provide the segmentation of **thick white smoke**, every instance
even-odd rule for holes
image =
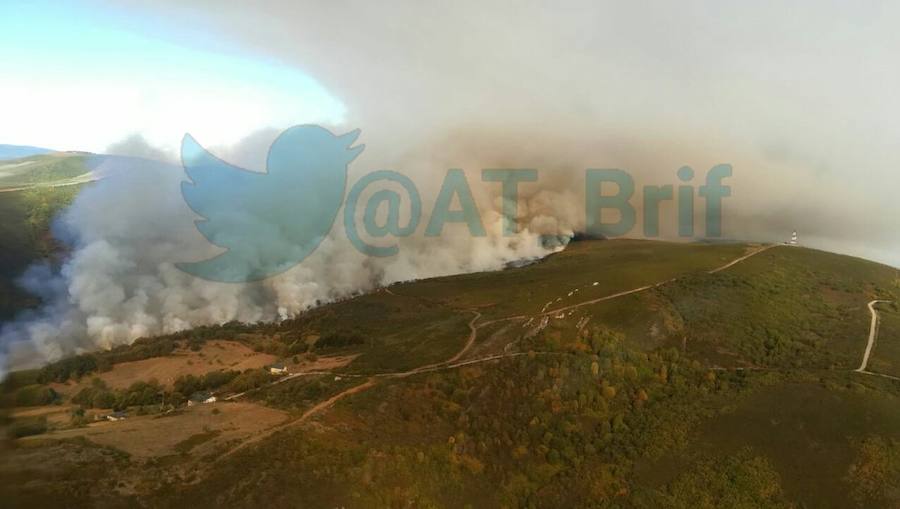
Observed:
[[[49,300],[45,311],[5,329],[4,338],[29,340],[44,358],[200,324],[292,316],[310,306],[398,280],[501,267],[508,260],[546,254],[538,241],[539,234],[565,234],[584,228],[584,168],[621,168],[635,175],[637,223],[633,236],[641,236],[641,185],[683,185],[674,175],[679,166],[692,165],[698,176],[687,185],[699,187],[707,170],[720,162],[733,164],[732,196],[724,201],[724,237],[780,242],[797,228],[806,244],[898,264],[896,178],[899,109],[895,98],[900,76],[887,62],[900,51],[895,5],[850,6],[803,1],[786,13],[780,1],[740,5],[697,1],[627,5],[620,2],[575,1],[560,5],[538,2],[498,3],[344,2],[266,2],[255,8],[211,2],[130,2],[142,21],[151,17],[209,29],[246,51],[308,71],[347,106],[347,121],[336,132],[361,128],[367,149],[351,166],[350,183],[371,170],[392,169],[411,176],[423,194],[426,215],[448,168],[466,169],[489,236],[472,239],[462,228],[450,227],[441,238],[423,238],[421,232],[400,242],[400,254],[386,259],[366,258],[349,245],[339,218],[330,236],[311,257],[287,273],[255,285],[220,285],[190,278],[173,267],[174,262],[206,259],[212,249],[194,228],[177,186],[184,177],[178,167],[136,170],[121,162],[122,171],[85,192],[62,220],[75,239],[73,256],[58,276],[33,273],[27,280]],[[541,181],[521,185],[520,234],[506,239],[500,233],[500,184],[479,182],[483,168],[536,168]],[[234,163],[262,170],[265,149],[280,129],[253,133],[242,146],[220,148],[217,154]],[[661,209],[662,238],[675,238],[676,204],[668,202]],[[134,155],[153,155],[129,141],[116,149]],[[703,199],[697,198],[698,236],[703,236]],[[121,8],[101,1],[99,9]]]
[[[179,164],[124,156],[102,157],[95,171],[105,178],[83,190],[56,223],[57,234],[71,242],[72,251],[60,270],[53,272],[45,264],[32,268],[21,281],[31,291],[45,298],[45,306],[4,327],[0,342],[11,345],[22,360],[52,360],[68,354],[127,343],[141,337],[174,332],[201,325],[217,324],[235,320],[245,322],[268,321],[293,317],[310,307],[398,281],[465,272],[500,269],[509,261],[542,256],[553,250],[541,244],[540,233],[572,233],[574,226],[551,218],[552,206],[545,198],[532,201],[539,232],[524,226],[516,236],[502,236],[498,183],[494,194],[475,187],[487,236],[473,239],[463,225],[448,224],[442,237],[425,239],[420,235],[399,240],[399,255],[386,258],[371,258],[359,252],[347,239],[340,218],[316,252],[290,271],[258,283],[238,284],[216,283],[193,277],[176,268],[175,263],[208,259],[219,252],[194,228],[195,215],[183,201],[180,185],[186,178]],[[258,154],[277,132],[256,133],[239,146],[219,149],[218,154],[245,162],[262,161]],[[114,147],[116,152],[165,157],[138,139],[131,138]],[[426,213],[430,208],[433,198],[427,180],[421,188]],[[273,196],[272,200],[291,200],[297,190],[285,189],[283,196]],[[528,215],[528,201],[520,209]]]

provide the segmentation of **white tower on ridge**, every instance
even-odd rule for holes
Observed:
[[[791,239],[789,243],[790,245],[794,245],[795,246],[799,244],[798,239],[798,234],[796,230],[795,229],[792,233]]]

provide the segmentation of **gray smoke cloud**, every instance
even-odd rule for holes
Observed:
[[[538,241],[541,234],[570,234],[584,227],[584,169],[617,167],[631,172],[637,183],[638,227],[630,236],[641,236],[641,185],[680,185],[674,172],[685,164],[696,169],[695,189],[715,163],[733,164],[732,196],[725,199],[724,237],[762,241],[783,241],[797,228],[804,244],[900,265],[899,204],[894,198],[900,154],[894,149],[900,132],[900,71],[889,62],[900,52],[900,34],[894,27],[900,6],[888,3],[795,2],[788,8],[776,1],[739,5],[700,1],[623,4],[619,2],[457,2],[440,5],[420,2],[263,2],[251,7],[209,1],[191,2],[158,1],[117,4],[96,1],[98,9],[124,9],[125,13],[206,30],[245,52],[296,67],[315,77],[347,106],[347,119],[335,132],[361,128],[367,149],[351,166],[350,182],[375,169],[393,169],[409,175],[421,189],[427,213],[448,168],[466,169],[489,236],[475,239],[454,226],[438,239],[417,235],[399,241],[400,255],[385,259],[366,258],[350,246],[339,222],[314,255],[284,275],[253,285],[221,285],[193,279],[175,269],[173,262],[208,258],[211,248],[195,229],[177,188],[183,176],[177,165],[133,171],[134,160],[119,160],[123,170],[85,192],[63,219],[77,246],[61,274],[25,277],[50,300],[44,312],[5,329],[6,337],[27,338],[44,359],[72,351],[127,342],[138,336],[233,320],[271,320],[295,315],[308,307],[400,280],[502,267],[506,261],[548,253]],[[540,181],[520,185],[519,234],[508,238],[500,235],[500,184],[479,182],[482,168],[537,168]],[[213,147],[224,160],[253,169],[263,170],[267,146],[284,125],[253,133],[235,147]],[[663,204],[661,238],[677,239],[675,203]],[[166,159],[134,138],[117,146],[116,152]],[[698,235],[703,236],[703,200],[697,198]]]
[[[44,307],[2,327],[0,343],[12,346],[14,364],[23,365],[56,359],[66,355],[128,343],[137,338],[174,332],[201,325],[217,324],[235,320],[245,322],[270,321],[294,317],[308,308],[398,281],[465,272],[500,269],[509,261],[544,256],[554,249],[541,246],[539,235],[526,227],[510,238],[499,235],[502,216],[488,205],[482,218],[491,235],[472,239],[465,230],[447,228],[448,234],[437,239],[400,238],[400,255],[387,258],[369,258],[348,242],[339,220],[315,253],[290,271],[258,283],[238,284],[217,283],[195,278],[177,269],[175,263],[207,259],[219,253],[194,227],[196,216],[183,201],[180,185],[186,178],[182,168],[138,138],[132,137],[114,146],[115,152],[162,156],[163,161],[124,156],[97,157],[94,170],[105,178],[84,189],[56,222],[56,234],[69,242],[72,251],[59,271],[42,264],[31,268],[22,279],[23,286],[44,299]],[[216,154],[247,163],[259,162],[276,131],[254,133],[235,147],[219,147]],[[285,188],[283,196],[272,196],[272,200],[291,200],[296,190]],[[428,204],[434,197],[424,196]]]
[[[356,167],[389,167],[436,180],[447,167],[481,168],[504,165],[541,168],[544,186],[571,189],[580,202],[579,175],[559,176],[589,167],[619,167],[635,174],[641,184],[677,184],[673,172],[686,163],[702,174],[717,162],[734,164],[733,195],[726,203],[726,235],[738,238],[779,241],[798,228],[806,244],[900,265],[900,237],[895,226],[900,206],[892,197],[898,184],[900,106],[895,92],[900,86],[900,70],[890,63],[900,49],[900,33],[895,30],[900,4],[870,1],[864,5],[804,0],[785,5],[773,0],[741,4],[695,0],[680,2],[653,1],[634,6],[612,1],[431,3],[399,0],[364,2],[265,1],[250,8],[212,2],[136,1],[131,2],[126,10],[209,30],[246,52],[274,59],[309,72],[347,105],[347,126],[363,128],[370,148]]]

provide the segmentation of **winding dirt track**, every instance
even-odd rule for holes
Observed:
[[[877,336],[878,331],[879,319],[877,312],[874,307],[877,303],[887,303],[892,301],[876,299],[868,303],[868,308],[871,314],[871,319],[870,330],[867,345],[859,368],[854,371],[859,373],[891,379],[900,381],[900,377],[893,376],[879,373],[871,372],[866,370],[871,352],[874,346]]]
[[[313,416],[326,410],[342,399],[361,392],[377,385],[379,379],[390,378],[402,378],[418,374],[454,369],[466,366],[509,358],[532,355],[565,355],[558,352],[513,352],[460,361],[476,342],[478,329],[496,323],[507,321],[525,319],[531,316],[542,317],[649,290],[675,281],[679,278],[673,278],[668,280],[567,306],[533,315],[517,315],[477,324],[482,315],[478,311],[468,310],[475,315],[468,323],[470,332],[466,342],[461,350],[448,360],[423,366],[402,372],[379,373],[371,375],[361,375],[316,371],[296,373],[272,383],[277,384],[301,376],[326,375],[337,375],[347,378],[366,378],[365,382],[345,390],[319,403],[307,410],[298,418],[270,429],[242,442],[219,457],[217,461],[229,456],[251,444],[258,442],[277,432],[302,424]],[[878,327],[878,315],[874,308],[874,304],[890,301],[874,300],[868,306],[872,316],[868,341],[861,366],[853,372],[900,381],[899,377],[866,371],[867,363],[876,339]],[[767,245],[708,272],[714,274],[729,268],[778,245]],[[383,291],[391,295],[399,296],[386,287]],[[242,393],[225,399],[236,399],[246,394]]]
[[[709,271],[709,274],[714,274],[721,271],[725,270],[739,263],[744,261],[749,258],[767,250],[773,248],[777,246],[777,244],[771,244],[749,253],[730,262],[730,263]]]
[[[319,403],[305,411],[301,416],[294,420],[279,425],[269,429],[242,442],[219,457],[216,461],[218,461],[233,454],[246,447],[282,430],[302,424],[310,417],[325,409],[330,407],[340,399],[365,390],[375,385],[377,383],[372,377],[365,382],[350,388],[339,393],[326,400]]]
[[[482,326],[476,326],[476,322],[480,319],[482,313],[475,311],[471,311],[475,315],[468,324],[470,331],[469,335],[465,344],[461,350],[451,358],[445,361],[423,366],[404,372],[376,374],[375,377],[404,377],[428,371],[434,368],[446,365],[458,361],[472,346],[477,338],[477,329]]]
[[[293,374],[278,380],[270,385],[279,383],[302,376],[328,374],[351,378],[368,378],[365,382],[345,390],[318,404],[307,410],[298,418],[270,429],[239,444],[219,457],[219,460],[229,456],[250,444],[255,443],[279,431],[302,424],[312,416],[329,408],[343,398],[366,390],[376,385],[378,379],[389,378],[402,378],[418,374],[458,368],[470,365],[526,355],[552,355],[556,352],[513,352],[464,361],[459,361],[475,343],[478,329],[496,323],[527,318],[533,315],[518,315],[489,321],[481,324],[476,324],[482,315],[478,311],[468,310],[475,315],[468,324],[470,332],[466,342],[462,349],[448,360],[423,366],[402,372],[392,372],[369,375],[359,375],[325,372],[305,372]],[[645,291],[676,281],[679,278],[673,278],[661,282],[559,308],[534,315],[540,317],[554,314]],[[776,246],[768,245],[753,251],[722,266],[709,271],[710,274],[717,273]],[[225,399],[237,399],[246,393],[242,393]],[[385,292],[394,296],[399,296],[386,287]]]

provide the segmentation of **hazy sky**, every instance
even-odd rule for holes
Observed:
[[[0,142],[98,150],[135,132],[155,145],[172,151],[185,131],[212,145],[227,145],[262,128],[316,122],[363,128],[368,151],[358,164],[366,167],[418,165],[417,172],[454,166],[623,167],[652,184],[675,183],[674,170],[686,163],[702,171],[721,161],[736,166],[726,231],[737,237],[778,241],[796,227],[808,244],[899,264],[897,142],[900,131],[900,69],[895,62],[900,50],[900,4],[889,2],[585,2],[266,2],[243,3],[152,1],[53,4],[5,2],[0,20],[4,75],[0,83],[0,106],[6,117],[0,128]]]
[[[213,144],[232,144],[258,128],[292,125],[299,119],[315,122],[338,122],[343,118],[345,107],[312,78],[293,67],[278,63],[266,56],[243,52],[222,37],[211,38],[187,25],[154,22],[148,17],[80,3],[8,0],[0,5],[0,63],[4,70],[0,83],[0,110],[5,118],[0,124],[0,143],[34,145],[60,150],[84,150],[101,152],[109,145],[131,134],[139,134],[159,147],[174,151],[185,132],[192,132]]]
[[[365,152],[351,164],[349,183],[378,168],[404,172],[419,186],[426,213],[448,168],[466,169],[489,235],[477,239],[449,226],[441,237],[412,236],[401,240],[400,255],[380,259],[366,258],[351,246],[340,223],[312,256],[287,273],[253,286],[214,284],[181,274],[172,263],[198,259],[213,247],[199,236],[179,190],[185,176],[179,167],[125,158],[107,158],[116,175],[86,189],[60,219],[78,241],[59,274],[31,270],[24,280],[47,300],[43,309],[0,330],[0,372],[5,344],[18,343],[21,362],[34,362],[203,324],[293,317],[311,306],[401,280],[499,268],[511,260],[546,254],[540,235],[566,235],[584,228],[585,168],[620,168],[633,175],[639,190],[633,201],[641,225],[640,188],[645,185],[682,185],[675,173],[684,164],[696,169],[695,195],[708,169],[722,162],[733,165],[732,196],[724,201],[723,231],[726,238],[780,243],[798,229],[802,244],[900,265],[898,142],[900,138],[900,3],[805,1],[498,2],[346,1],[235,2],[150,0],[144,1],[23,2],[5,0],[0,6],[0,142],[176,160],[178,143],[187,132],[228,161],[262,170],[267,147],[282,128],[319,122],[340,133],[361,127]],[[517,235],[501,236],[501,186],[477,178],[483,168],[536,168],[540,181],[521,185]],[[661,207],[661,238],[676,239],[677,209],[673,201]],[[702,218],[705,201],[697,195],[695,215]],[[284,189],[284,200],[297,199],[296,189]]]

